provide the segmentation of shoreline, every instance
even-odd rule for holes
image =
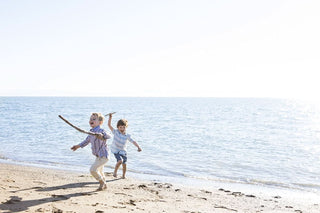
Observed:
[[[308,201],[313,202],[317,202],[320,198],[320,193],[315,191],[310,190],[306,190],[298,188],[285,187],[274,185],[265,185],[232,181],[215,180],[195,179],[188,177],[175,177],[165,176],[153,174],[137,173],[136,171],[132,171],[128,170],[129,175],[133,178],[141,181],[154,182],[170,183],[182,187],[188,187],[197,189],[200,188],[205,188],[210,190],[214,190],[220,188],[231,189],[249,194],[260,194],[263,196],[275,196],[275,194],[279,194],[286,195],[285,197],[289,199],[300,199],[302,193],[304,196],[302,197],[309,197]],[[55,165],[51,165],[35,163],[22,162],[6,159],[8,158],[0,159],[0,164],[10,164],[31,167],[41,168],[45,169],[63,171],[75,173],[79,173],[84,174],[89,173],[88,168],[83,169],[83,166],[81,166],[82,169],[71,167],[66,168],[64,167],[58,167]],[[109,165],[104,168],[105,173],[112,172],[114,168]],[[120,170],[121,173],[121,167]]]
[[[141,212],[320,212],[320,200],[317,202],[312,202],[302,195],[300,199],[289,199],[285,196],[281,194],[275,194],[271,196],[262,193],[249,194],[227,188],[208,189],[205,187],[187,187],[180,184],[175,184],[141,180],[129,177],[126,179],[117,179],[113,178],[111,173],[107,173],[108,187],[107,191],[95,191],[98,187],[98,182],[88,173],[69,171],[6,163],[0,162],[0,186],[1,190],[0,199],[0,212],[111,212],[126,212],[130,211]]]

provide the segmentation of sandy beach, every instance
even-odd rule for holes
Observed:
[[[88,173],[65,172],[65,171],[9,164],[0,164],[0,187],[1,191],[0,198],[0,212],[70,212],[82,212],[86,213],[93,212],[182,212],[286,212],[320,212],[320,202],[314,203],[285,199],[280,195],[270,196],[264,196],[252,194],[247,194],[229,189],[224,189],[220,188],[215,190],[198,189],[194,188],[180,187],[167,183],[152,182],[136,180],[132,178],[122,179],[113,178],[111,174],[107,174],[108,183],[108,187],[106,191],[96,191],[98,184],[92,176]]]

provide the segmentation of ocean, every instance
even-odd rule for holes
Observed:
[[[91,153],[90,145],[74,152],[69,149],[84,140],[87,135],[74,129],[57,116],[61,115],[83,130],[90,130],[89,119],[92,112],[100,112],[104,114],[115,112],[112,123],[115,128],[118,119],[124,118],[129,121],[128,133],[139,143],[143,151],[139,153],[133,144],[128,144],[128,176],[157,181],[167,181],[189,185],[203,185],[217,187],[239,186],[249,188],[263,187],[271,190],[276,189],[312,193],[320,195],[320,105],[302,101],[261,98],[171,98],[81,97],[0,97],[0,161],[5,162],[68,170],[87,172],[95,158]],[[116,161],[112,154],[105,168],[105,172],[112,172]],[[109,131],[106,118],[103,128]],[[109,145],[113,140],[108,140]]]

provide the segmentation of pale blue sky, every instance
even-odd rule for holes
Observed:
[[[0,0],[0,96],[167,96],[234,97],[262,97],[311,98],[319,96],[320,86],[317,74],[320,70],[320,0],[268,0],[261,1],[215,0],[183,0],[179,1],[169,0],[154,1],[148,0],[113,1],[101,0],[86,1],[76,0],[57,0],[53,1],[35,0]]]

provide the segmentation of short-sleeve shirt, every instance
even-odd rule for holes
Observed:
[[[111,145],[111,152],[114,153],[118,153],[120,151],[127,151],[127,146],[128,142],[129,142],[133,143],[134,141],[131,137],[131,135],[129,134],[123,134],[117,129],[113,129],[113,131],[112,133],[114,134],[113,139],[113,141]]]

